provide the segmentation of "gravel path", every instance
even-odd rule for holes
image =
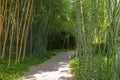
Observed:
[[[72,77],[73,76],[70,72],[70,68],[68,63],[69,57],[69,55],[73,55],[75,53],[72,51],[68,53],[67,52],[59,53],[54,56],[50,59],[42,64],[36,66],[32,66],[29,70],[29,72],[27,72],[19,79],[17,80],[73,80]]]

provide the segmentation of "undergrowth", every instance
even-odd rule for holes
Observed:
[[[36,65],[42,63],[51,57],[53,54],[49,53],[51,52],[47,52],[41,56],[31,55],[32,56],[27,56],[24,61],[25,62],[22,62],[15,64],[15,57],[12,57],[11,62],[11,64],[9,68],[7,67],[7,63],[5,63],[9,60],[6,58],[3,60],[2,58],[0,61],[0,80],[14,80],[14,79],[19,77],[26,71],[28,71],[29,67],[33,65]]]
[[[88,65],[89,64],[89,60],[88,63],[86,61],[86,60],[85,56],[81,56],[81,61],[80,65],[81,65],[79,69],[78,64],[78,58],[76,57],[72,58],[69,62],[71,69],[72,72],[74,76],[74,80],[106,80],[108,75],[107,72],[107,57],[104,55],[105,56],[95,55],[93,56],[93,60],[92,64],[93,62],[92,68],[91,70],[90,66],[86,66],[87,63]],[[102,56],[102,60],[101,62],[101,58]],[[111,62],[112,64],[112,59]],[[112,74],[111,72],[110,74]]]

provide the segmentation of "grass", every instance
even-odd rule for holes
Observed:
[[[70,59],[69,63],[73,74],[74,74],[74,78],[76,78],[73,80],[113,80],[113,72],[110,70],[112,69],[111,66],[113,66],[113,58],[114,57],[110,56],[109,63],[108,65],[108,61],[107,54],[94,54],[92,58],[92,70],[90,70],[90,65],[89,63],[90,59],[89,59],[87,64],[87,60],[86,62],[87,58],[90,58],[87,56],[88,57],[84,56],[81,56],[80,65],[81,65],[79,69],[78,64],[78,58],[76,57],[72,57],[74,58]],[[118,48],[118,52],[119,51],[116,55],[116,56],[117,72],[116,70],[117,74],[117,78],[119,78],[116,80],[120,80],[120,62],[119,64],[120,60],[120,52],[119,50],[120,48]],[[78,74],[78,71],[80,71],[80,74]],[[85,65],[88,64],[87,66]]]
[[[76,79],[78,75],[78,61],[77,57],[74,58],[72,58],[69,62],[71,69],[73,75],[74,73],[74,77],[75,79],[73,80],[78,80]]]
[[[78,58],[76,57],[72,58],[69,62],[73,75],[74,73],[74,77],[75,79],[73,80],[106,80],[108,76],[107,71],[107,60],[105,54],[104,56],[96,55],[98,54],[94,55],[93,60],[93,66],[92,64],[93,69],[91,70],[89,62],[88,61],[88,66],[84,65],[86,64],[86,59],[83,55],[81,58],[81,64],[80,62],[81,65],[79,69],[78,67]],[[80,74],[78,74],[78,70],[80,70]],[[101,57],[103,57],[103,59],[101,62]],[[111,59],[110,61],[112,61]],[[111,72],[110,74],[112,74]]]
[[[33,55],[28,57],[26,57],[24,62],[21,62],[17,64],[13,64],[15,63],[15,58],[13,57],[11,61],[11,65],[8,69],[7,66],[6,60],[7,61],[9,60],[7,58],[3,60],[0,60],[0,80],[14,80],[14,79],[19,77],[26,71],[28,71],[29,67],[33,65],[36,65],[42,63],[51,57],[53,55],[49,52],[46,52],[44,55],[40,56]]]

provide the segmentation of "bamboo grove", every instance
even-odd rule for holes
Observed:
[[[78,26],[78,40],[77,38],[78,44],[77,53],[78,57],[79,71],[79,79],[82,80],[82,79],[87,80],[119,80],[120,78],[120,64],[119,55],[120,55],[117,49],[118,49],[118,45],[117,41],[119,32],[118,31],[120,27],[120,0],[78,0],[77,3],[77,8]],[[98,56],[99,56],[95,61],[93,60],[97,53]],[[99,65],[98,65],[95,64],[99,63]],[[97,65],[97,70],[96,71],[96,67]],[[80,69],[82,68],[83,70]],[[92,75],[97,75],[95,76]]]
[[[22,1],[18,0],[0,0],[0,58],[3,59],[6,57],[8,57],[9,58],[8,63],[8,67],[10,66],[11,58],[12,55],[16,56],[16,58],[15,63],[16,63],[20,62],[21,58],[23,61],[25,56],[26,50],[26,43],[28,35],[28,32],[30,24],[32,12],[33,4],[33,0],[26,0]]]
[[[60,44],[64,41],[60,41],[59,39],[64,40],[65,44],[68,38],[64,39],[63,39],[69,32],[70,36],[73,32],[71,34],[71,30],[68,29],[70,28],[67,24],[69,23],[67,15],[68,11],[68,1],[66,0],[61,1],[55,0],[32,0],[0,0],[0,60],[5,62],[8,66],[9,68],[11,61],[11,59],[15,58],[15,64],[19,63],[20,62],[24,62],[25,57],[36,55],[37,56],[46,56],[45,53],[46,50],[51,48],[52,47],[58,46],[57,43],[59,44],[60,47],[64,48],[64,45],[60,46]],[[58,41],[59,42],[55,41],[57,39],[56,36],[57,36],[58,38],[60,34],[60,39],[59,37]],[[64,26],[66,26],[67,27],[65,31]],[[56,42],[56,44],[55,46],[54,42]],[[71,28],[72,30],[72,25]]]
[[[78,74],[79,79],[77,80],[119,80],[120,78],[120,55],[118,51],[118,45],[117,41],[120,30],[120,0],[0,0],[0,61],[6,61],[8,68],[11,64],[11,60],[15,57],[14,62],[16,64],[24,61],[26,57],[34,55],[37,56],[45,56],[47,49],[64,48],[70,48],[70,45],[74,46],[75,49],[77,45],[77,49],[78,69],[79,69]],[[97,58],[94,57],[97,56]]]

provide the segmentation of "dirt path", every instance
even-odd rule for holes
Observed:
[[[72,78],[72,74],[70,74],[70,69],[68,64],[69,56],[69,55],[73,55],[74,53],[73,51],[68,53],[66,52],[56,54],[56,56],[54,56],[50,59],[44,63],[36,66],[32,66],[29,70],[29,72],[27,72],[19,79],[22,80],[73,80]]]

